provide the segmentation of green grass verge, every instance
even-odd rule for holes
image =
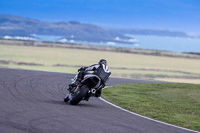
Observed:
[[[104,90],[102,96],[107,100],[117,105],[129,110],[151,118],[155,119],[169,123],[179,126],[195,130],[200,131],[200,85],[191,84],[171,83],[139,83],[137,84],[127,84],[110,87]]]

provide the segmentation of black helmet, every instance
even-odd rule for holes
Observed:
[[[107,61],[105,59],[101,59],[98,64],[100,65],[101,64],[107,65]]]

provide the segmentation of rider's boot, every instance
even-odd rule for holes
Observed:
[[[98,89],[100,90],[96,91],[95,96],[96,97],[100,97],[102,92],[102,89]]]

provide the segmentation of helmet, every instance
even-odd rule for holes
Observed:
[[[98,64],[100,65],[101,64],[107,65],[107,61],[105,59],[101,59]]]

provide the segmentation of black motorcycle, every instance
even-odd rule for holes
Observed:
[[[88,101],[90,97],[95,96],[96,91],[97,91],[103,87],[104,87],[104,83],[103,85],[101,78],[96,75],[92,74],[88,74],[86,75],[85,75],[83,79],[77,86],[69,88],[68,90],[69,90],[64,99],[64,102],[68,102],[68,101],[73,105],[77,105],[81,100],[85,100]],[[72,82],[73,84],[76,80],[78,73],[74,78],[73,80],[72,78]]]

